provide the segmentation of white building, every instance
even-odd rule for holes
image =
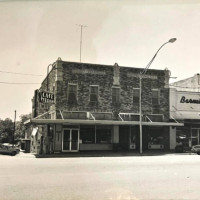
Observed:
[[[185,148],[189,148],[193,145],[199,144],[200,142],[200,75],[196,73],[193,77],[186,79],[173,83],[170,89],[170,113],[171,119],[184,123],[184,127],[178,127],[170,128],[170,149],[174,149],[177,144],[178,143],[182,142]]]

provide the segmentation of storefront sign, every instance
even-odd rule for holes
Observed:
[[[183,95],[180,101],[180,103],[187,103],[200,104],[200,99],[188,99],[184,96]]]
[[[41,91],[39,93],[39,99],[41,103],[54,103],[54,94],[52,93]]]

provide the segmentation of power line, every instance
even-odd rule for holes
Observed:
[[[22,85],[33,84],[42,84],[40,83],[21,83],[7,82],[0,82],[0,84],[18,84]]]
[[[33,76],[44,76],[44,75],[30,74],[20,73],[12,72],[4,71],[0,71],[0,73],[7,73],[11,74],[20,75]]]

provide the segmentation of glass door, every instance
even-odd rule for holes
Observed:
[[[192,129],[191,140],[192,146],[195,145],[199,144],[199,134],[200,130],[199,132],[200,129]]]
[[[64,129],[63,134],[63,141],[62,145],[63,149],[62,147],[63,152],[70,152],[72,151],[77,152],[79,149],[79,129]]]
[[[63,135],[63,151],[70,151],[70,130],[64,130]]]
[[[79,137],[79,130],[71,130],[71,151],[78,151]]]

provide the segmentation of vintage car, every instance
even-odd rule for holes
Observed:
[[[0,144],[0,154],[8,154],[13,156],[19,153],[20,151],[20,149],[16,146],[12,144],[6,143],[2,143],[4,144]]]
[[[194,145],[193,147],[192,145],[191,152],[194,153],[198,153],[196,154],[200,155],[200,145]]]

